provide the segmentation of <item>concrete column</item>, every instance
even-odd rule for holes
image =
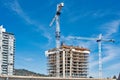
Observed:
[[[72,77],[72,56],[73,52],[72,54],[72,48],[70,51],[70,77]]]
[[[61,52],[57,51],[56,56],[56,77],[60,77],[60,68],[59,70],[60,66],[60,53]]]
[[[65,51],[63,51],[63,78],[65,78]]]

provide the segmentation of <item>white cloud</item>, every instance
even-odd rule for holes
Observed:
[[[79,10],[78,10],[74,12],[69,13],[69,17],[70,17],[69,21],[71,22],[75,22],[82,19],[90,17],[92,19],[96,19],[101,18],[105,16],[112,15],[118,15],[113,12],[112,11],[112,14],[110,10],[104,10],[106,11],[102,10],[92,10],[88,11],[90,10],[86,11],[82,9]]]
[[[113,35],[111,34],[117,33],[119,30],[120,24],[120,20],[114,20],[114,21],[106,23],[107,24],[102,25],[102,30],[106,32],[106,35],[104,36],[108,37]]]
[[[86,12],[82,11],[77,11],[75,12],[71,12],[69,15],[70,19],[68,20],[71,22],[75,22],[86,17],[87,17],[93,13],[93,11]]]
[[[21,7],[18,1],[16,0],[11,1],[13,2],[8,2],[4,5],[8,6],[8,8],[15,12],[17,14],[21,17],[27,22],[30,24],[31,24],[35,23],[26,15],[26,12],[25,14]]]
[[[119,52],[120,48],[116,46],[110,45],[105,46],[103,47],[105,51],[102,53],[105,54],[105,58],[104,56],[102,60],[105,64],[105,62],[108,62],[114,59],[116,59],[116,56],[120,55],[119,54]]]
[[[112,12],[111,10],[103,10],[102,9],[98,10],[92,11],[94,12],[90,15],[95,18],[100,18],[112,15],[117,15],[116,12]]]

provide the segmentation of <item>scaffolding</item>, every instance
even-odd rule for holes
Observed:
[[[58,58],[57,57],[56,51],[58,50],[56,48],[46,51],[46,53],[48,60],[48,66],[49,76],[53,77],[57,77],[56,72],[57,74],[56,65],[57,67],[56,60],[59,59],[59,77],[68,78],[66,77],[75,78],[86,78],[88,74],[88,59],[90,51],[91,50],[82,47],[78,47],[72,46],[62,45],[59,49],[59,58]]]

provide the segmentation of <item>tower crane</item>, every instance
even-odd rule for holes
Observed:
[[[49,26],[52,26],[56,19],[56,48],[59,48],[60,46],[60,28],[59,17],[61,13],[61,10],[64,5],[64,3],[61,3],[57,5],[57,8],[56,13]]]
[[[69,37],[70,39],[81,40],[94,40],[98,43],[98,47],[99,61],[99,78],[102,78],[102,60],[101,47],[102,42],[116,42],[112,39],[103,39],[102,37],[102,33],[101,35],[100,33],[98,38],[94,38],[80,37]]]
[[[60,72],[59,67],[59,55],[60,41],[60,28],[59,17],[61,13],[61,10],[64,5],[64,3],[62,2],[59,4],[57,4],[57,8],[56,13],[49,26],[52,26],[55,21],[56,21],[56,37],[55,35],[56,39],[56,49],[57,47],[56,55],[57,53],[56,58],[56,77],[59,77],[60,76],[59,73]]]

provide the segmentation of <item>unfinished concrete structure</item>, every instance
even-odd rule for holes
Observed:
[[[67,77],[76,78],[86,78],[88,73],[88,59],[90,51],[91,50],[89,50],[85,48],[81,47],[69,46],[63,45],[58,49],[55,48],[47,51],[46,50],[46,54],[48,59],[48,64],[49,70],[48,68],[49,74],[50,76],[55,77],[57,76],[58,77],[57,75],[56,75],[58,67],[57,69],[56,64],[59,66],[59,73],[59,77],[67,78]],[[56,54],[59,54],[59,58],[58,58]],[[59,63],[55,61],[57,61],[57,59],[58,59],[59,59]]]

